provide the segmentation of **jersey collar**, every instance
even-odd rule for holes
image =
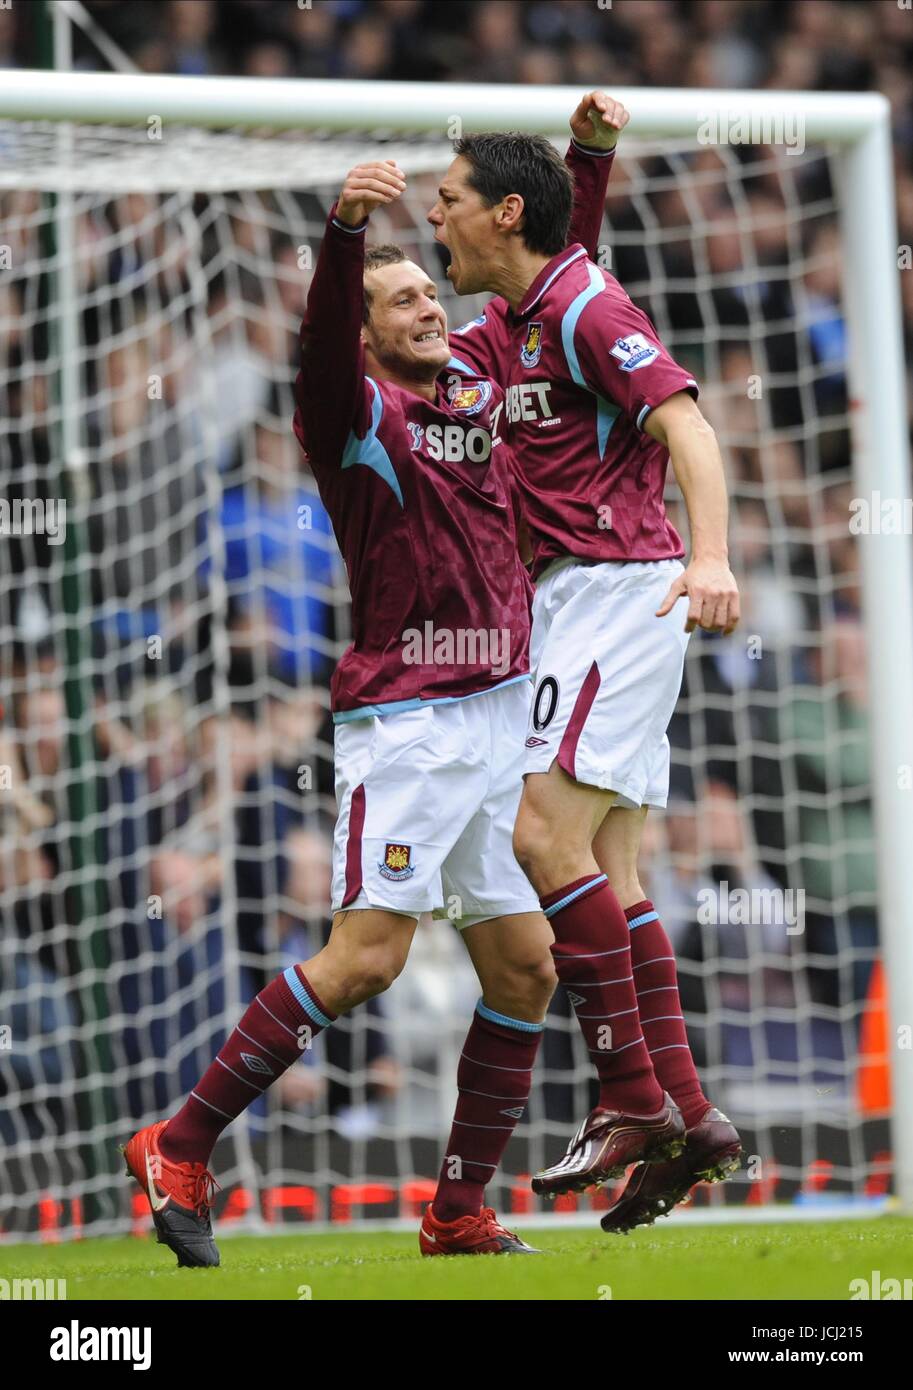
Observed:
[[[514,318],[524,317],[532,311],[552,283],[563,274],[568,267],[587,256],[586,249],[579,243],[572,243],[545,264],[529,288],[526,295],[515,313]]]

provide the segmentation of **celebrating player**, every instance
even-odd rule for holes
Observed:
[[[509,302],[499,378],[506,390],[505,423],[533,550],[534,604],[531,652],[534,688],[515,848],[556,934],[554,957],[600,1078],[600,1101],[572,1138],[564,1159],[534,1177],[533,1190],[550,1195],[582,1189],[621,1171],[619,1137],[626,1123],[662,1112],[665,1091],[675,1099],[688,1125],[685,1151],[664,1163],[641,1165],[601,1224],[622,1231],[671,1209],[700,1180],[721,1180],[739,1164],[738,1132],[704,1096],[686,1038],[671,945],[638,879],[638,851],[647,808],[667,802],[670,752],[666,731],[679,693],[687,638],[694,627],[730,633],[740,617],[738,594],[727,560],[727,497],[716,437],[695,403],[697,384],[668,354],[650,321],[579,243],[550,255],[541,238],[546,226],[555,245],[565,240],[556,221],[568,204],[555,191],[568,176],[550,145],[539,137],[495,134],[462,138],[428,219],[452,257],[447,277],[461,295],[490,290]],[[663,490],[669,457],[687,507],[693,554],[683,566],[684,546],[664,511]],[[488,370],[488,346],[471,323],[459,335],[461,361]]]
[[[386,989],[403,968],[420,914],[451,903],[483,989],[458,1068],[459,1099],[437,1193],[423,1220],[420,1242],[424,1254],[529,1252],[483,1203],[484,1191],[525,1106],[546,1008],[556,981],[551,930],[512,851],[511,839],[520,793],[517,733],[528,713],[529,584],[517,550],[507,449],[497,434],[504,392],[484,374],[450,371],[446,318],[429,277],[394,246],[364,252],[368,214],[400,196],[406,183],[396,164],[386,161],[353,169],[329,218],[302,325],[295,430],[308,454],[348,569],[352,595],[354,640],[332,678],[338,818],[334,851],[333,926],[328,945],[307,963],[286,970],[261,992],[176,1116],[141,1130],[124,1148],[128,1169],[148,1194],[159,1235],[184,1264],[218,1264],[211,1228],[209,1156],[221,1131],[298,1058],[301,1048],[340,1014]],[[681,1145],[682,1119],[670,1101],[660,1119],[630,1130],[631,1158],[661,1157]],[[571,150],[590,215],[579,222],[587,237],[598,224],[608,171],[603,162]],[[506,310],[493,305],[492,333],[500,333]]]

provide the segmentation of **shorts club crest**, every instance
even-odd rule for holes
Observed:
[[[397,844],[388,842],[385,846],[384,859],[378,866],[380,872],[383,877],[392,881],[400,881],[410,878],[416,870],[411,863],[411,845]]]

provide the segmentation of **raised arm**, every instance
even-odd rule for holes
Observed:
[[[607,186],[611,173],[618,138],[631,117],[623,105],[601,91],[593,91],[584,95],[570,119],[573,140],[564,159],[574,178],[574,198],[569,237],[569,243],[579,242],[584,246],[589,257],[595,260],[602,221]]]
[[[364,246],[368,215],[376,208],[399,197],[406,180],[393,161],[357,166],[348,175],[339,198],[330,213],[308,297],[300,332],[300,369],[295,382],[296,413],[294,427],[297,438],[314,461],[331,464],[341,458],[350,430],[363,437],[371,419],[369,393],[364,374],[364,349],[361,341],[364,295]]]

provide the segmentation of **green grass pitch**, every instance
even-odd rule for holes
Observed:
[[[335,1301],[462,1300],[550,1301],[554,1300],[795,1299],[849,1300],[851,1280],[880,1271],[882,1279],[910,1277],[913,1222],[895,1217],[827,1223],[666,1227],[643,1228],[626,1237],[608,1237],[598,1230],[525,1231],[526,1238],[545,1252],[544,1256],[421,1258],[415,1234],[371,1232],[267,1237],[224,1237],[220,1243],[222,1266],[216,1270],[178,1271],[172,1253],[149,1238],[99,1239],[49,1246],[0,1246],[0,1278],[65,1278],[69,1300],[331,1300]]]

